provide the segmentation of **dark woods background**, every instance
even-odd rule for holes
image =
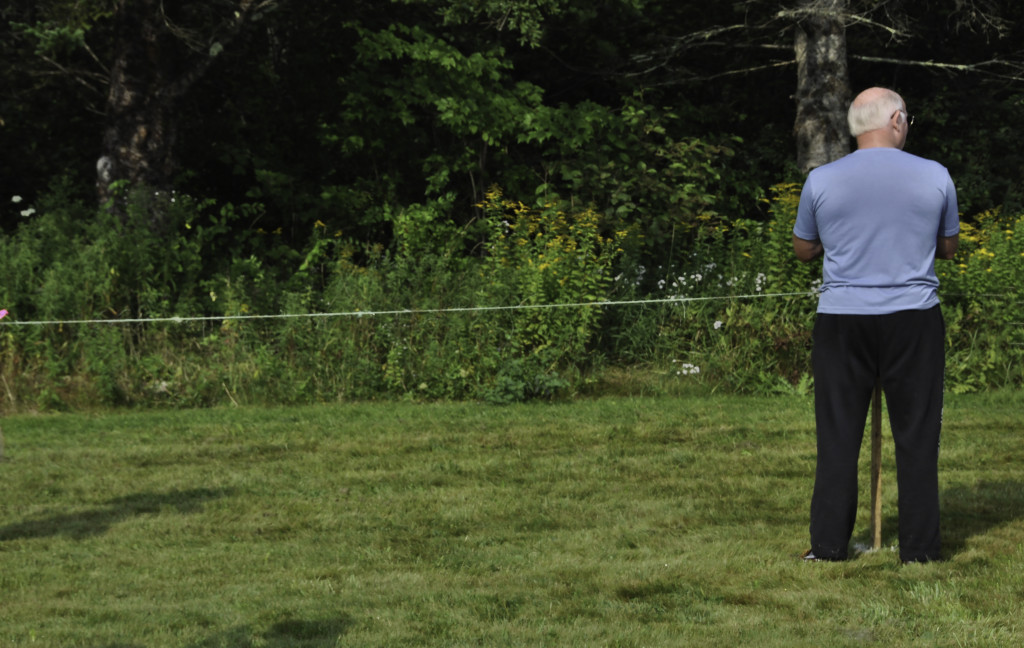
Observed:
[[[712,210],[726,219],[759,214],[761,193],[776,182],[800,179],[795,138],[797,82],[793,39],[816,7],[842,26],[849,73],[847,94],[878,83],[901,91],[917,119],[908,149],[946,163],[960,186],[962,207],[967,215],[998,205],[1021,205],[1022,31],[1020,2],[973,0],[803,3],[633,0],[574,1],[381,0],[242,2],[157,2],[153,0],[13,1],[1,9],[0,126],[0,210],[7,230],[20,223],[11,195],[30,203],[57,178],[66,176],[82,198],[95,196],[97,160],[105,155],[119,166],[112,177],[227,203],[260,203],[260,216],[232,223],[232,228],[275,231],[300,248],[317,220],[351,237],[389,242],[388,212],[443,197],[453,219],[467,222],[489,184],[525,200],[554,195],[645,220],[649,229],[672,227],[646,211],[672,212],[680,223]],[[639,167],[701,166],[711,167],[688,197],[666,182],[638,182]]]

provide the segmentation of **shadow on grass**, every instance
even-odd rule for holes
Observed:
[[[338,618],[317,620],[308,620],[288,619],[277,622],[265,632],[259,632],[250,627],[238,627],[216,635],[190,647],[192,648],[254,648],[258,646],[268,648],[332,648],[338,644],[338,639],[348,633],[354,622],[346,614]]]
[[[229,491],[207,489],[172,490],[166,493],[140,493],[112,499],[97,508],[71,513],[62,513],[0,527],[0,542],[21,539],[41,538],[61,535],[76,539],[82,539],[105,533],[114,524],[137,515],[157,513],[166,508],[172,508],[181,513],[192,513],[200,510],[205,502],[229,495]]]
[[[986,534],[991,530],[1024,518],[1024,489],[1021,482],[1009,480],[996,481],[982,481],[973,485],[961,485],[944,489],[941,494],[941,523],[943,554],[947,559],[965,550],[968,539]],[[896,538],[898,526],[898,514],[894,507],[885,510],[882,523],[885,538]],[[856,540],[866,544],[871,541],[866,529]]]
[[[1024,490],[1020,481],[1010,480],[982,481],[972,486],[958,486],[946,489],[942,494],[942,516],[944,553],[951,556],[964,550],[969,539],[984,534],[990,530],[1020,519],[1024,518]]]

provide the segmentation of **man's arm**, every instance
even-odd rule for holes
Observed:
[[[793,235],[793,249],[798,259],[805,262],[812,260],[823,253],[823,247],[820,240],[810,241],[803,239]]]
[[[953,259],[958,249],[959,239],[958,234],[951,237],[938,237],[937,241],[936,258],[940,259],[949,260]]]

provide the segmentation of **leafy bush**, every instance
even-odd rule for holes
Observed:
[[[570,387],[596,360],[589,347],[602,318],[601,306],[584,304],[604,302],[609,298],[615,261],[621,253],[626,231],[601,234],[601,216],[591,209],[567,212],[552,205],[542,209],[534,209],[504,197],[496,187],[489,192],[483,207],[489,231],[486,253],[481,269],[483,284],[479,297],[482,304],[495,307],[516,306],[515,310],[504,311],[495,323],[490,343],[501,353],[497,384],[488,393],[489,399],[500,401],[552,395]]]
[[[816,304],[813,293],[821,281],[821,262],[801,263],[792,254],[791,234],[799,198],[800,185],[786,184],[772,188],[769,222],[739,220],[730,225],[704,231],[694,247],[688,264],[669,270],[658,268],[657,293],[646,297],[688,300],[624,311],[604,338],[613,363],[648,363],[673,380],[701,382],[712,388],[751,393],[806,391],[811,384],[810,365],[811,335]],[[960,249],[954,262],[936,261],[947,328],[947,388],[958,393],[1024,384],[1024,318],[1020,315],[1024,297],[1024,216],[1007,217],[995,210],[964,221]],[[627,285],[619,293],[625,296],[634,296]]]
[[[1024,303],[1024,216],[1005,216],[997,209],[982,213],[970,222],[962,222],[961,244],[953,263],[939,263],[937,270],[942,286],[948,345],[946,381],[950,389],[961,393],[977,391],[995,386],[1024,384],[1024,319],[1021,308]]]
[[[257,232],[249,239],[228,236],[247,207],[217,206],[183,196],[125,195],[125,219],[75,203],[58,183],[12,234],[0,236],[0,304],[12,313],[0,328],[0,381],[5,409],[124,405],[204,406],[220,403],[294,403],[343,399],[478,399],[501,403],[576,394],[609,367],[652,369],[670,384],[746,393],[806,392],[810,386],[810,342],[821,263],[801,264],[792,254],[790,236],[800,187],[782,184],[771,191],[768,221],[741,220],[704,226],[687,253],[671,267],[644,268],[621,250],[630,248],[629,233],[613,228],[595,210],[528,206],[491,189],[476,221],[459,226],[450,219],[451,197],[386,211],[395,234],[391,248],[346,239],[317,221],[304,251],[282,249],[271,235]],[[957,393],[1024,384],[1024,330],[1019,312],[1024,296],[1022,218],[994,210],[964,222],[961,249],[954,262],[938,262],[949,342],[947,385]],[[161,210],[162,231],[149,227],[154,210]],[[34,326],[11,326],[12,320],[53,321]]]
[[[610,348],[611,362],[646,362],[673,380],[696,381],[718,388],[745,393],[768,393],[807,389],[811,332],[816,304],[813,291],[820,282],[820,264],[802,264],[792,254],[791,235],[799,194],[799,185],[781,185],[773,188],[769,221],[740,220],[702,229],[686,261],[671,268],[657,268],[660,278],[620,286],[622,297],[658,298],[666,302],[621,311],[614,327],[605,337]],[[632,291],[645,283],[654,283],[655,294],[636,294]]]

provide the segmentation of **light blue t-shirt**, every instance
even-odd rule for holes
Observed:
[[[818,312],[834,314],[886,314],[904,310],[926,309],[938,304],[937,288],[939,284],[934,268],[938,236],[951,237],[960,232],[956,191],[948,171],[941,164],[892,148],[868,148],[858,150],[840,159],[811,171],[803,187],[793,234],[808,241],[821,240],[824,249],[823,276]]]

